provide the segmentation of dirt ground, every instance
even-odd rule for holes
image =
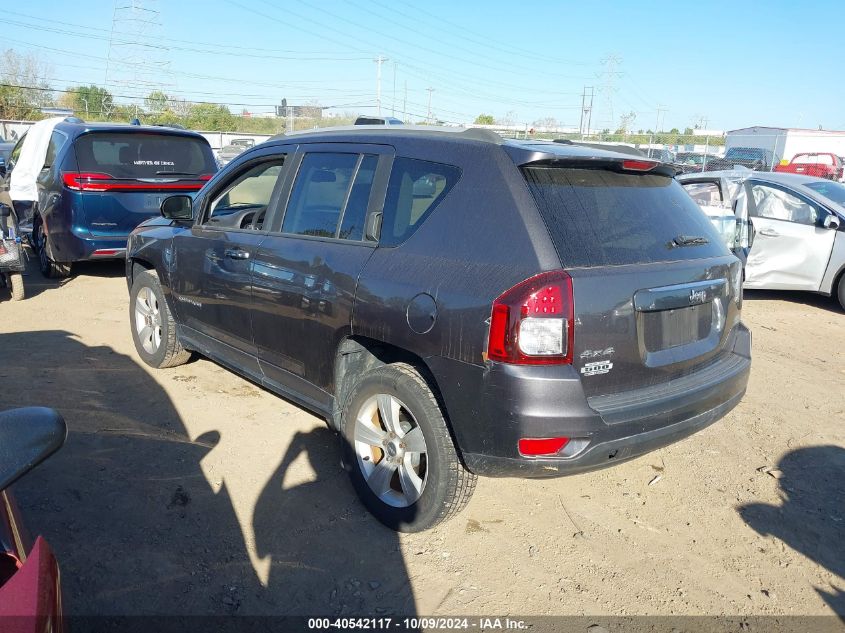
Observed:
[[[170,370],[151,371],[135,356],[128,324],[128,297],[121,263],[78,266],[76,275],[62,284],[45,281],[35,269],[25,278],[29,299],[14,303],[0,290],[0,408],[29,405],[53,406],[65,416],[71,433],[64,448],[14,489],[30,530],[46,535],[60,560],[67,612],[71,614],[507,614],[845,614],[845,352],[845,316],[833,300],[801,293],[747,292],[743,315],[753,332],[753,369],[747,397],[725,420],[678,444],[601,472],[543,481],[481,479],[472,502],[459,517],[425,534],[395,535],[372,519],[358,502],[339,464],[338,442],[319,419],[203,358]]]

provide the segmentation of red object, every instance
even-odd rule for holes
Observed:
[[[490,360],[515,364],[529,365],[544,364],[571,364],[574,344],[574,303],[571,277],[564,271],[557,270],[542,273],[517,284],[497,298],[493,303],[488,341],[487,356]],[[564,340],[564,350],[562,354],[539,355],[526,355],[519,348],[519,331],[521,320],[528,318],[565,318]]]
[[[569,438],[563,437],[555,438],[522,438],[518,441],[519,453],[526,456],[549,456],[558,454],[569,442]]]
[[[60,577],[57,562],[48,544],[42,537],[38,537],[30,550],[26,553],[28,543],[26,539],[12,499],[8,493],[0,491],[0,531],[9,532],[7,542],[12,543],[13,551],[0,552],[16,561],[18,569],[8,577],[0,578],[0,627],[3,633],[41,633],[48,631],[59,633],[63,631]]]
[[[633,171],[648,171],[656,167],[659,163],[655,161],[631,159],[621,161],[623,169]]]
[[[189,180],[173,182],[144,182],[135,180],[117,179],[107,174],[97,173],[63,172],[62,176],[63,184],[71,190],[89,192],[143,191],[162,191],[166,190],[195,191],[201,189],[205,182],[210,179],[212,175],[203,175],[194,180]]]
[[[98,249],[93,252],[91,256],[103,256],[107,257],[109,256],[113,256],[117,254],[125,252],[126,248],[121,248],[119,249]]]
[[[789,173],[824,178],[832,180],[839,180],[843,175],[843,164],[837,155],[830,153],[800,153],[795,155],[787,165],[783,165],[779,164],[774,167],[774,172]]]

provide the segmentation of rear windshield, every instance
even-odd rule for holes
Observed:
[[[627,174],[599,169],[564,168],[544,166],[527,166],[522,169],[564,267],[616,265],[691,259],[729,254],[708,218],[677,182],[665,175]],[[708,243],[683,246],[676,245],[676,238],[705,238]]]
[[[216,169],[208,144],[204,139],[174,135],[143,133],[89,133],[78,138],[75,148],[80,172],[103,172],[115,178],[147,178],[166,177],[170,175],[187,177],[214,173]]]

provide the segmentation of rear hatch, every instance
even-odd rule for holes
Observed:
[[[199,190],[217,170],[211,148],[203,137],[165,132],[134,131],[130,128],[125,131],[90,132],[78,137],[74,147],[78,168],[78,172],[64,172],[63,177],[65,187],[80,193],[82,215],[77,222],[87,228],[93,236],[125,236],[143,221],[158,214],[162,198],[178,193],[190,193]]]
[[[647,160],[542,161],[525,164],[521,168],[564,268],[572,278],[574,305],[574,367],[579,371],[587,397],[647,388],[684,377],[718,361],[731,344],[729,331],[739,321],[741,264],[726,247],[708,218],[672,177],[670,171]]]

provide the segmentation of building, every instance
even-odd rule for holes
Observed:
[[[766,149],[772,152],[776,162],[782,160],[791,160],[796,154],[806,152],[826,152],[833,153],[839,156],[845,156],[845,131],[819,130],[792,128],[784,128],[756,126],[728,131],[725,140],[726,151],[732,147],[750,147]]]

